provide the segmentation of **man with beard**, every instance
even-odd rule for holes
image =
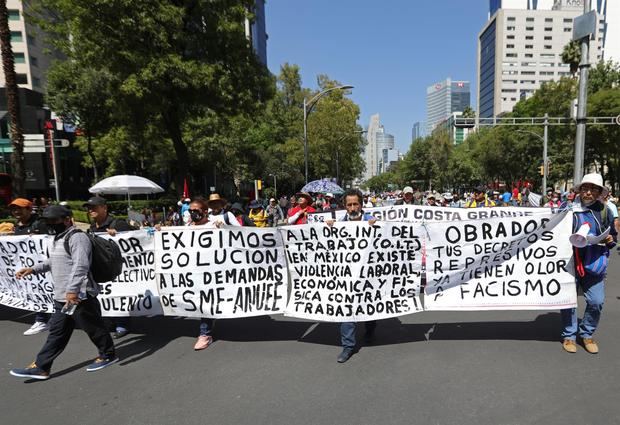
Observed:
[[[347,213],[340,221],[366,221],[371,226],[377,221],[371,214],[363,212],[362,208],[363,198],[362,194],[357,190],[348,190],[344,196],[344,203]],[[356,322],[343,322],[340,327],[341,341],[343,349],[337,359],[337,363],[346,363],[354,353],[356,348]],[[365,322],[366,331],[365,336],[365,341],[371,344],[377,324],[375,320]],[[331,226],[335,222],[332,220],[327,220],[325,223]]]

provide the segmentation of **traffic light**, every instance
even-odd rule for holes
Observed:
[[[540,171],[540,175],[543,176],[544,176],[544,165],[542,165],[539,167]]]
[[[257,180],[257,188],[258,190],[262,190],[262,182],[261,180]]]

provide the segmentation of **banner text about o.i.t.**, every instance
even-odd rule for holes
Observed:
[[[158,277],[158,287],[165,315],[192,316],[218,318],[229,318],[281,313],[284,309],[287,299],[287,272],[282,239],[276,229],[239,228],[221,229],[197,226],[193,227],[166,228],[155,234],[156,270]]]
[[[427,283],[425,290],[425,310],[545,309],[567,308],[576,306],[576,294],[572,261],[572,248],[568,241],[572,227],[572,214],[566,213],[476,221],[457,222],[442,226],[427,226],[429,231],[426,249],[426,261]]]
[[[331,225],[308,225],[288,227],[281,230],[285,242],[291,280],[291,294],[285,315],[314,320],[343,322],[372,320],[399,316],[421,311],[422,307],[419,299],[421,276],[421,261],[422,235],[417,225],[406,223],[382,223],[371,226],[368,222],[338,222]]]

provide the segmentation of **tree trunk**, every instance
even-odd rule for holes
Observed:
[[[99,181],[98,170],[98,166],[97,162],[92,146],[92,137],[89,132],[87,136],[87,150],[93,164],[94,179],[96,183],[97,182]]]
[[[14,62],[14,57],[11,45],[7,5],[6,0],[0,0],[0,43],[5,81],[7,101],[7,107],[10,119],[10,128],[13,150],[11,158],[11,166],[14,196],[25,196],[24,189],[25,175],[23,149],[24,141],[20,117],[20,110],[18,90]]]
[[[188,149],[183,140],[180,123],[175,111],[168,111],[164,115],[164,123],[168,133],[173,143],[176,155],[176,169],[174,178],[175,188],[178,194],[181,194],[183,190],[183,183],[185,178],[188,177],[190,167],[189,154]],[[188,183],[191,183],[191,179],[188,179]]]

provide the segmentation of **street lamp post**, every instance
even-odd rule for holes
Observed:
[[[543,141],[543,167],[542,190],[543,196],[546,192],[547,187],[548,165],[548,114],[544,114],[544,131],[543,136],[531,131],[527,130],[517,130],[517,132],[523,133],[527,133],[533,135],[537,137]]]
[[[304,141],[304,151],[305,173],[305,183],[308,184],[308,149],[307,126],[307,120],[309,115],[312,111],[319,99],[328,93],[335,90],[345,90],[354,88],[350,85],[343,85],[334,87],[324,90],[316,95],[308,101],[304,96],[303,109],[303,117],[304,131],[303,135]]]
[[[277,179],[275,174],[271,174],[270,172],[269,176],[273,177],[274,181],[274,197],[277,201]]]

